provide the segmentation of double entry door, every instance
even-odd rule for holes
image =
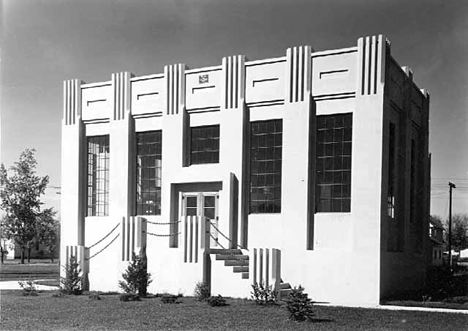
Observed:
[[[188,193],[182,193],[182,198],[180,214],[182,216],[202,216],[208,219],[211,224],[210,227],[210,247],[218,247],[218,231],[219,227],[218,206],[219,194],[216,192],[192,192]]]

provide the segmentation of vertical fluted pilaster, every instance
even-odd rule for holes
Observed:
[[[183,112],[182,111],[185,107],[185,72],[186,68],[185,64],[176,64],[174,65],[169,65],[164,67],[165,82],[166,90],[166,115],[176,115]]]
[[[285,99],[287,103],[301,102],[307,99],[311,91],[311,54],[312,50],[311,46],[301,46],[287,49],[287,64],[286,68],[287,72],[286,77],[287,77],[286,84],[286,97]]]

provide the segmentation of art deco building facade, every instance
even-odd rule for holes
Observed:
[[[429,94],[415,85],[411,69],[400,67],[391,55],[389,43],[383,35],[359,39],[355,47],[315,52],[308,46],[288,49],[285,56],[249,62],[243,55],[223,58],[221,65],[191,70],[182,64],[165,66],[164,73],[137,77],[127,72],[113,74],[110,81],[86,84],[76,79],[64,82],[64,113],[62,134],[62,264],[72,254],[77,254],[91,290],[114,290],[133,252],[145,252],[153,280],[148,291],[192,294],[197,281],[210,282],[213,294],[240,297],[250,297],[250,283],[263,281],[286,293],[289,285],[302,285],[314,300],[346,304],[375,304],[387,294],[423,286],[428,228],[430,164],[428,152]]]

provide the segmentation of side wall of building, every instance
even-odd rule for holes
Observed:
[[[385,126],[384,144],[386,148],[384,165],[386,165],[384,173],[387,179],[387,184],[385,198],[390,200],[394,210],[389,206],[382,218],[381,231],[382,235],[381,284],[381,297],[387,297],[402,292],[421,289],[424,285],[426,268],[431,261],[427,261],[428,229],[430,194],[430,160],[428,148],[429,104],[429,96],[426,90],[420,90],[413,81],[413,72],[407,67],[401,68],[393,58],[388,57],[385,96],[385,111],[387,115]],[[393,144],[393,164],[390,158],[389,145]],[[396,134],[392,136],[390,132],[392,126]],[[389,184],[389,176],[393,176],[393,183]],[[393,184],[393,194],[388,186]]]

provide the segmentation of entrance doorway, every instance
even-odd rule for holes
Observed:
[[[214,248],[219,246],[218,239],[219,220],[218,211],[219,194],[216,192],[192,192],[188,193],[182,193],[180,216],[202,216],[207,218],[211,222],[210,229],[210,247]]]

